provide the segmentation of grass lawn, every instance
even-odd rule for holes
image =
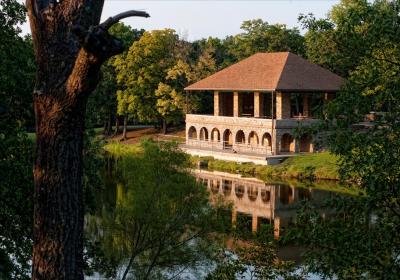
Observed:
[[[227,161],[216,160],[210,157],[204,158],[194,158],[194,162],[199,161],[207,161],[209,169],[214,170],[246,174],[259,177],[265,180],[272,177],[285,178],[308,179],[315,179],[338,180],[339,178],[337,162],[337,158],[328,152],[321,152],[323,153],[306,154],[293,157],[286,159],[283,163],[276,165],[264,166],[251,163],[239,163]]]

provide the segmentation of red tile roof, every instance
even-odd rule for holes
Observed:
[[[276,53],[257,53],[208,77],[193,84],[184,89],[188,91],[210,90],[231,91],[266,91],[315,92],[337,92],[346,80],[328,70],[310,62],[297,55],[287,52],[278,52]]]

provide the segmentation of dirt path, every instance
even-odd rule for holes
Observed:
[[[121,142],[127,144],[134,144],[139,143],[141,139],[145,138],[149,138],[158,141],[173,141],[184,142],[185,138],[185,128],[178,128],[180,129],[173,128],[165,135],[160,133],[160,130],[153,127],[139,127],[137,128],[130,128],[127,134],[127,139]],[[113,137],[112,136],[111,141],[121,141],[122,134],[118,135]]]

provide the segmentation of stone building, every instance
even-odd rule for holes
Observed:
[[[218,72],[185,88],[188,94],[195,91],[214,92],[214,115],[186,114],[186,149],[190,152],[203,155],[232,154],[246,158],[254,157],[264,160],[277,155],[283,156],[299,152],[313,152],[314,147],[311,135],[305,134],[299,137],[293,133],[294,129],[311,125],[318,121],[322,115],[322,107],[324,103],[334,98],[335,94],[344,83],[344,79],[333,73],[294,54],[287,52],[276,53],[258,53]]]

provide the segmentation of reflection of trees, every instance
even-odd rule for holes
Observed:
[[[213,220],[213,211],[209,204],[206,189],[198,185],[193,177],[184,171],[190,167],[188,157],[179,151],[175,145],[169,144],[157,144],[146,142],[143,145],[144,153],[134,157],[125,158],[116,165],[122,171],[124,184],[119,183],[114,186],[116,203],[105,208],[104,204],[98,205],[97,215],[87,217],[88,233],[93,244],[98,243],[94,260],[116,264],[113,271],[104,271],[108,276],[117,277],[117,271],[122,271],[121,280],[130,275],[138,279],[152,279],[156,274],[163,275],[167,272],[172,273],[182,268],[193,266],[208,252],[204,236]]]

